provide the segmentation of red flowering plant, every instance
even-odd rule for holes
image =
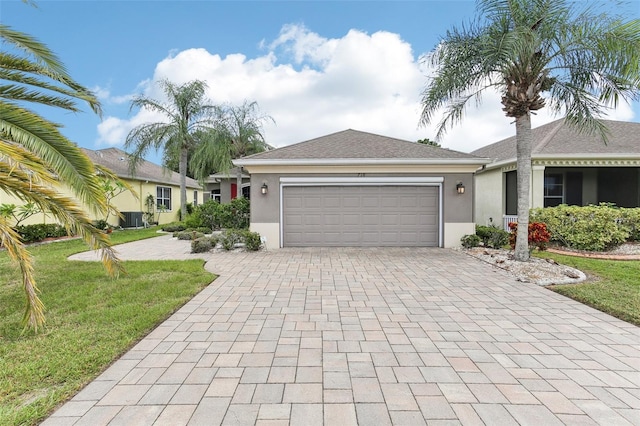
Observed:
[[[547,229],[546,224],[541,222],[530,222],[528,228],[528,238],[529,246],[535,246],[538,250],[542,251],[546,249],[551,237],[551,235]],[[512,250],[515,246],[517,233],[517,222],[508,223],[511,231],[509,240]]]

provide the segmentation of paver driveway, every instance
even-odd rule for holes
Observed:
[[[221,275],[218,279],[127,353],[44,423],[48,424],[205,425],[224,424],[375,424],[535,424],[640,424],[640,329],[532,284],[519,283],[501,271],[461,253],[443,249],[292,249],[255,253],[208,253],[207,269]],[[120,248],[124,258],[188,257],[188,245],[164,237]]]

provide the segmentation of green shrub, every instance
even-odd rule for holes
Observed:
[[[179,240],[194,240],[198,238],[204,237],[204,234],[200,232],[194,231],[185,230],[183,231],[174,232],[173,236]]]
[[[109,225],[107,221],[102,219],[92,222],[97,229],[104,230],[105,230],[109,228]]]
[[[191,227],[206,227],[214,230],[223,228],[230,229],[247,229],[249,225],[250,213],[250,203],[248,199],[244,198],[237,198],[228,203],[222,204],[214,200],[210,200],[196,207],[193,212],[187,219],[186,223]]]
[[[35,224],[31,225],[20,225],[15,228],[16,232],[20,235],[22,241],[27,244],[42,241],[47,238],[55,238],[67,236],[68,233],[65,227],[58,224]]]
[[[233,249],[237,243],[243,242],[243,231],[236,229],[227,229],[220,235],[220,243],[223,249],[228,251]]]
[[[216,245],[212,244],[212,240],[208,237],[200,237],[192,240],[191,245],[191,253],[201,253],[209,251]]]
[[[619,208],[621,224],[628,230],[629,234],[628,241],[640,241],[640,208]]]
[[[207,227],[203,219],[200,209],[196,207],[190,215],[189,213],[183,223],[187,228],[191,228],[193,229],[203,227]]]
[[[198,232],[200,232],[204,234],[211,234],[213,230],[207,227],[198,227],[196,228],[191,228],[189,229]]]
[[[509,241],[509,233],[501,229],[494,225],[488,226],[476,225],[476,234],[481,238],[482,242],[485,247],[496,248],[496,249],[501,248],[506,245]]]
[[[583,207],[562,205],[556,207],[538,208],[531,211],[530,218],[531,222],[542,222],[546,224],[548,230],[551,234],[551,241],[572,248],[591,251],[601,251],[613,248],[625,242],[630,237],[630,230],[621,218],[621,210],[608,204],[603,204],[596,206],[592,205]]]
[[[261,238],[259,233],[248,231],[245,231],[243,236],[246,251],[259,251],[261,244]]]
[[[534,248],[534,247],[541,251],[546,250],[551,238],[551,234],[548,232],[547,225],[541,222],[530,222],[528,225],[528,242],[530,250]],[[511,231],[509,238],[509,243],[512,249],[515,248],[517,237],[517,229],[518,225],[516,221],[508,224]]]
[[[225,205],[229,212],[228,222],[222,224],[222,227],[227,228],[244,229],[248,229],[250,221],[250,201],[244,197],[242,198],[237,198],[233,200],[229,204]]]
[[[469,234],[471,235],[466,235],[461,238],[461,243],[464,248],[471,248],[479,246],[481,241],[481,237],[475,234]]]
[[[176,222],[172,222],[161,226],[161,229],[166,232],[172,232],[172,233],[186,230],[187,228],[185,224],[183,223]]]

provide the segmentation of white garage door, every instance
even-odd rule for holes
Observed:
[[[438,246],[439,226],[438,187],[432,186],[284,186],[283,191],[283,243],[284,247],[301,246],[333,246],[340,247],[363,246]]]

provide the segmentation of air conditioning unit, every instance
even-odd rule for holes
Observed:
[[[144,226],[143,219],[143,212],[121,212],[123,216],[120,219],[120,227],[125,228],[135,228]]]

